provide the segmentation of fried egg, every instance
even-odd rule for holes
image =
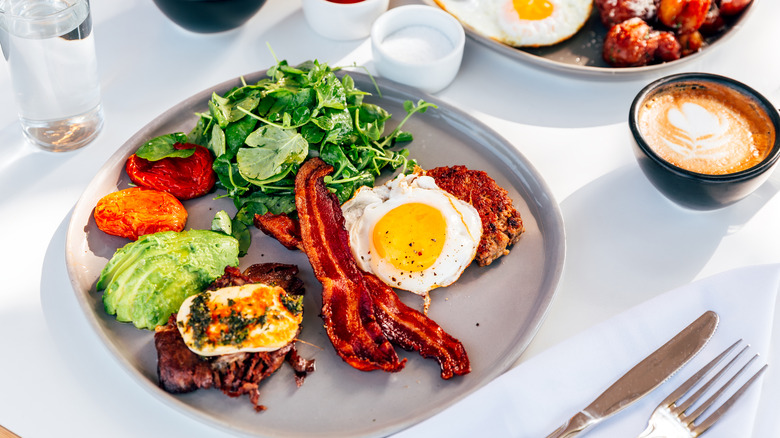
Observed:
[[[465,25],[481,35],[515,47],[535,47],[552,45],[568,39],[580,30],[590,16],[592,8],[592,0],[434,0],[441,8],[449,12]]]
[[[359,267],[364,271],[372,273],[389,286],[408,291],[427,297],[430,290],[449,285],[456,281],[475,256],[482,230],[480,216],[473,206],[456,198],[438,187],[431,177],[414,175],[401,175],[382,186],[360,188],[353,197],[342,206],[353,255]]]
[[[177,314],[177,326],[187,347],[198,355],[207,356],[246,352],[274,351],[290,343],[297,335],[302,319],[302,296],[291,296],[281,287],[262,284],[247,284],[240,286],[231,286],[212,291],[207,291],[188,297],[181,306]]]

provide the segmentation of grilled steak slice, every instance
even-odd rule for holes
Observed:
[[[195,354],[186,346],[176,325],[176,320],[173,314],[167,324],[156,328],[154,337],[155,345],[158,355],[158,368],[159,385],[166,391],[172,393],[184,393],[193,391],[199,388],[211,388],[214,383],[214,375],[210,362]]]
[[[204,357],[193,352],[186,346],[176,325],[176,315],[172,314],[166,325],[157,327],[154,334],[155,345],[158,355],[158,375],[160,387],[171,393],[179,393],[190,392],[198,389],[217,388],[233,398],[247,394],[258,412],[266,409],[259,402],[259,385],[262,380],[270,376],[287,361],[295,371],[297,386],[301,385],[307,373],[314,371],[314,361],[301,358],[296,351],[294,341],[275,351],[250,353],[244,352],[212,357]],[[243,274],[235,267],[226,267],[225,273],[208,287],[213,290],[224,287],[255,283],[262,283],[280,286],[292,294],[303,294],[303,282],[296,277],[298,270],[297,266],[274,263],[251,265]]]
[[[426,175],[431,176],[439,187],[475,207],[479,214],[482,221],[483,233],[477,251],[475,259],[480,266],[486,266],[509,252],[509,247],[517,242],[524,230],[521,216],[514,207],[507,191],[501,187],[489,176],[483,171],[472,170],[460,165],[449,167],[440,167],[425,171]]]

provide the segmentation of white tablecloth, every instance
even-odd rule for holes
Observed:
[[[211,35],[192,34],[175,26],[149,0],[91,1],[106,121],[103,131],[94,143],[76,152],[61,155],[42,152],[25,143],[17,119],[7,67],[0,67],[0,224],[2,239],[0,266],[4,285],[0,297],[0,332],[5,334],[0,362],[0,424],[26,438],[58,436],[226,436],[153,400],[116,363],[83,318],[67,277],[64,259],[64,239],[70,211],[96,171],[120,145],[157,115],[198,91],[239,75],[266,68],[275,62],[266,44],[280,57],[295,63],[314,58],[331,63],[365,56],[364,41],[335,42],[322,39],[307,27],[298,0],[269,0],[258,15],[237,31]],[[635,93],[655,77],[682,71],[706,71],[730,76],[746,83],[778,101],[780,96],[779,1],[760,0],[742,29],[695,61],[645,77],[622,80],[585,78],[549,72],[504,56],[468,40],[459,77],[437,96],[470,113],[500,133],[524,154],[544,177],[560,205],[566,226],[568,252],[565,270],[556,297],[539,332],[519,362],[527,361],[549,348],[654,297],[698,279],[740,267],[780,262],[780,173],[776,172],[753,196],[729,208],[708,213],[686,211],[665,200],[642,175],[630,150],[626,123],[628,107]],[[410,1],[392,1],[393,6]]]

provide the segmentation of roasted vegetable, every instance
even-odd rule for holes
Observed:
[[[125,168],[128,175],[133,182],[139,186],[164,191],[170,193],[180,200],[186,200],[205,195],[214,187],[216,180],[216,174],[212,168],[213,159],[209,150],[202,146],[179,142],[176,137],[164,136],[150,141],[128,158]],[[177,151],[193,151],[188,155],[176,154]]]
[[[180,201],[174,196],[165,192],[137,187],[133,187],[108,194],[99,200],[94,211],[94,218],[99,229],[109,234],[136,240],[143,235],[164,231],[181,231],[186,224],[188,213]]]

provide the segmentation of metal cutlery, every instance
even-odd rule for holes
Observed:
[[[660,403],[651,416],[647,428],[638,438],[693,438],[697,437],[709,429],[735,403],[766,369],[768,365],[764,365],[721,405],[707,417],[698,422],[704,412],[708,411],[712,406],[738,378],[757,359],[758,355],[754,355],[742,368],[703,402],[699,404],[707,392],[741,357],[748,347],[743,348],[709,380],[698,388],[691,396],[684,400],[681,399],[693,390],[694,386],[703,381],[706,375],[737,347],[741,340],[736,342],[696,373]],[[692,410],[691,414],[686,412]]]
[[[711,337],[717,327],[718,317],[715,312],[708,311],[630,370],[600,395],[588,406],[576,414],[546,438],[561,438],[574,436],[589,427],[620,411],[656,388],[684,365],[699,352]]]

